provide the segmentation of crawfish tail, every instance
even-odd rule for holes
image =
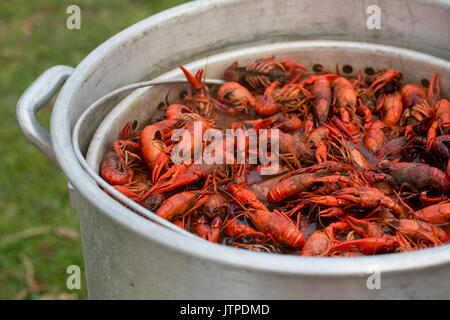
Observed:
[[[249,211],[248,214],[251,220],[257,229],[262,232],[270,234],[274,239],[290,247],[298,249],[303,247],[305,240],[303,233],[289,220],[275,213],[269,211],[261,210],[256,210],[254,211]]]

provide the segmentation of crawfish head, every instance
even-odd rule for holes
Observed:
[[[229,188],[232,192],[234,197],[239,201],[250,206],[251,207],[256,209],[267,210],[266,206],[262,203],[254,193],[253,191],[247,189],[242,185],[232,184],[228,186],[230,187]]]
[[[203,205],[203,210],[206,215],[211,218],[217,216],[224,218],[230,211],[229,205],[225,198],[220,195],[216,194],[215,194],[208,197]]]
[[[256,99],[245,87],[240,84],[236,82],[227,82],[220,87],[217,93],[218,99],[221,103],[230,104],[234,106],[238,109],[242,109],[247,110],[249,106],[254,107],[256,103]]]
[[[295,197],[302,192],[309,191],[312,187],[315,182],[314,179],[318,177],[318,175],[313,173],[306,173],[302,174],[294,175],[282,180],[275,185],[271,188],[267,195],[267,200],[271,203],[277,203],[286,200],[291,199]]]
[[[375,81],[371,84],[370,89],[373,89],[373,93],[374,93],[386,86],[389,88],[385,88],[386,93],[387,92],[392,92],[392,89],[395,88],[395,82],[401,78],[400,72],[398,70],[394,69],[389,69],[377,77]]]
[[[362,186],[363,187],[352,187],[344,188],[334,193],[335,197],[339,199],[344,199],[359,205],[364,208],[372,208],[376,207],[380,205],[384,205],[388,207],[394,207],[394,202],[390,198],[385,196],[380,190],[375,188]]]
[[[424,89],[416,85],[412,84],[407,84],[402,87],[401,92],[404,108],[409,108],[425,100],[426,98],[426,93]]]
[[[352,110],[356,107],[357,97],[356,92],[351,82],[341,76],[333,81],[334,93],[336,97],[338,106],[341,109],[347,107]]]
[[[307,239],[307,240],[300,254],[300,255],[305,256],[318,256],[324,254],[328,248],[329,244],[329,239],[326,233],[320,230],[319,230],[315,232]]]
[[[419,219],[433,224],[442,224],[450,222],[450,201],[445,201],[440,203],[429,206],[422,209],[413,213],[414,216]]]

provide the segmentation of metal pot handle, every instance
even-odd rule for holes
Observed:
[[[68,66],[58,65],[47,70],[38,77],[23,94],[17,103],[16,114],[16,120],[21,131],[27,140],[32,144],[54,163],[59,166],[54,153],[49,132],[41,126],[36,117],[37,112],[54,96],[68,77],[72,74],[74,69]]]

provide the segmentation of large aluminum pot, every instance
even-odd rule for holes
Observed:
[[[448,298],[450,294],[450,246],[405,253],[356,258],[312,258],[250,252],[213,244],[173,232],[140,216],[123,206],[103,192],[82,168],[76,159],[71,142],[71,130],[81,114],[92,102],[114,89],[133,82],[156,77],[180,64],[225,51],[278,41],[317,39],[361,41],[404,47],[430,54],[443,59],[450,59],[450,4],[446,1],[375,1],[381,10],[381,30],[369,30],[366,26],[366,7],[372,4],[368,1],[352,0],[343,1],[329,0],[320,1],[298,0],[275,1],[271,0],[210,0],[192,2],[148,18],[118,34],[103,44],[82,61],[76,69],[60,66],[49,69],[26,91],[18,103],[17,112],[18,123],[27,139],[62,168],[74,189],[71,195],[80,220],[89,298],[394,298]],[[35,114],[43,104],[51,98],[66,79],[53,110],[50,135],[36,121]],[[112,108],[104,108],[92,120],[92,129],[84,134],[82,149],[86,150],[95,129]],[[377,276],[381,277],[381,290],[377,288]]]

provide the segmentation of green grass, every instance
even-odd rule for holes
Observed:
[[[114,34],[135,23],[155,13],[187,1],[177,0],[76,0],[1,0],[0,8],[0,182],[0,299],[87,299],[87,290],[84,277],[80,290],[69,290],[66,286],[66,268],[70,265],[79,265],[83,272],[83,261],[77,213],[70,208],[66,180],[61,171],[25,140],[18,129],[15,120],[15,106],[21,94],[41,73],[51,66],[59,64],[75,66],[91,51]],[[67,30],[66,25],[66,7],[76,3],[81,9],[81,30]],[[39,114],[38,119],[48,128],[52,107],[50,102]]]

